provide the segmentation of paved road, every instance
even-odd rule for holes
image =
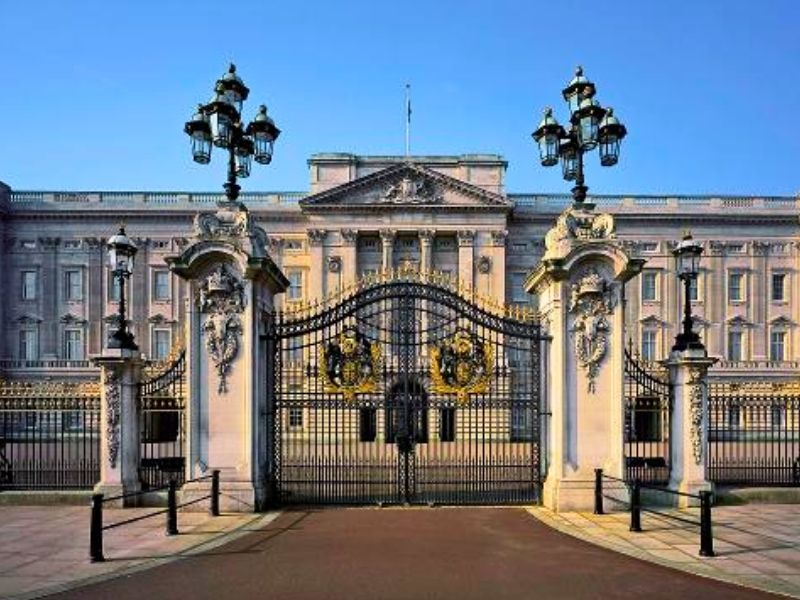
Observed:
[[[49,597],[64,600],[149,600],[203,598],[239,600],[343,598],[348,600],[405,599],[544,599],[633,598],[644,600],[684,598],[723,599],[727,600],[771,598],[775,596],[701,578],[640,561],[587,544],[544,526],[520,508],[358,509],[294,511],[283,514],[265,528],[204,554],[124,577]]]

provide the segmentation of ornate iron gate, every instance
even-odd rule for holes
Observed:
[[[279,503],[443,503],[447,504],[536,502],[540,493],[540,329],[531,312],[516,311],[513,316],[468,300],[446,285],[441,277],[402,273],[391,279],[368,281],[329,305],[276,314],[271,337],[276,362],[272,408],[274,479]]]
[[[624,436],[625,478],[630,481],[637,480],[653,483],[668,483],[670,475],[670,443],[671,389],[667,375],[663,372],[659,373],[650,365],[636,359],[629,348],[625,350],[625,431]]]

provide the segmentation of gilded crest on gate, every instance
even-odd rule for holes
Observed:
[[[430,348],[432,391],[444,394],[456,394],[459,402],[466,402],[470,394],[488,393],[493,370],[493,353],[491,345],[487,342],[481,342],[477,335],[461,327],[450,337]]]
[[[382,361],[381,349],[378,343],[371,343],[354,327],[347,327],[336,338],[320,348],[321,370],[325,393],[341,393],[346,401],[353,401],[357,393],[369,393],[377,390]]]

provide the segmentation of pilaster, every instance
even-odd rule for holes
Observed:
[[[474,289],[475,280],[474,279],[474,244],[476,233],[474,230],[461,230],[457,232],[458,248],[458,276],[461,283],[467,285],[469,289]]]
[[[346,287],[355,283],[358,274],[357,253],[357,248],[358,230],[352,229],[340,229],[342,264],[342,285]]]
[[[327,266],[326,262],[324,242],[327,236],[327,231],[323,229],[311,229],[307,231],[307,235],[309,246],[309,253],[311,262],[310,269],[310,275],[308,284],[309,294],[309,300],[314,301],[320,301],[326,295],[325,285],[327,278]]]
[[[491,254],[491,295],[503,304],[507,303],[509,299],[506,298],[506,242],[508,234],[507,230],[494,230],[490,232]]]
[[[432,267],[432,247],[435,234],[435,230],[427,230],[423,229],[418,232],[420,244],[420,271],[423,273],[429,273]]]

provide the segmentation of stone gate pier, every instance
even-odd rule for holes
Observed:
[[[238,203],[222,203],[216,212],[196,215],[193,236],[180,255],[167,258],[170,269],[189,283],[186,336],[188,382],[187,425],[187,480],[209,475],[213,469],[220,469],[221,491],[221,510],[226,511],[249,511],[261,509],[268,500],[269,451],[267,387],[274,364],[266,340],[268,321],[263,317],[272,310],[274,294],[284,292],[289,283],[266,252],[266,236],[243,205]],[[209,494],[210,480],[184,485],[184,501]]]
[[[543,492],[543,505],[555,510],[591,510],[593,505],[594,469],[601,468],[611,476],[623,478],[624,392],[624,330],[623,284],[640,272],[645,261],[628,255],[614,233],[613,216],[595,212],[593,203],[575,203],[563,212],[545,238],[546,251],[541,262],[525,281],[526,292],[539,295],[543,329],[552,337],[546,355],[548,389],[544,409],[551,411],[549,439],[543,440],[543,446],[549,449],[549,462]]]

